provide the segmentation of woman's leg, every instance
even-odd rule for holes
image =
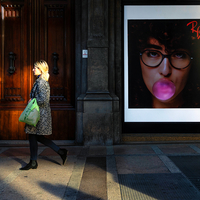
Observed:
[[[24,170],[37,169],[38,166],[37,161],[38,144],[37,142],[36,135],[32,134],[29,134],[29,138],[30,154],[30,162],[24,167],[20,168],[20,170]]]
[[[64,165],[67,159],[67,155],[68,151],[66,149],[62,149],[57,146],[53,141],[47,138],[46,138],[42,135],[37,135],[37,141],[45,145],[46,146],[50,147],[52,149],[61,156],[63,162],[63,166]]]
[[[37,141],[45,145],[46,146],[51,147],[49,148],[53,149],[57,154],[60,148],[52,141],[50,139],[46,138],[42,135],[36,135],[37,139]]]
[[[37,139],[37,135],[33,134],[29,134],[29,138],[30,152],[31,156],[30,157],[31,160],[37,160],[38,146]]]

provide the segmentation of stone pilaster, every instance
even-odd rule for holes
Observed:
[[[82,138],[80,133],[77,133],[78,140],[83,142],[86,145],[110,145],[119,142],[120,123],[119,100],[116,94],[115,65],[115,22],[114,18],[116,9],[115,8],[115,0],[87,0],[87,9],[81,11],[83,12],[87,12],[87,31],[86,28],[84,34],[87,33],[87,42],[86,47],[88,50],[86,84],[87,82],[86,90],[78,97],[77,106],[77,130],[82,131]],[[85,44],[83,40],[81,45]],[[82,76],[84,76],[83,72]]]

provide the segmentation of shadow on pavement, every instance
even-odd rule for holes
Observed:
[[[41,187],[43,189],[55,196],[60,198],[61,199],[69,199],[69,198],[73,199],[73,197],[77,197],[75,198],[78,200],[80,195],[83,196],[85,196],[85,198],[80,199],[83,200],[107,200],[94,196],[84,193],[79,190],[80,191],[74,190],[76,189],[66,187],[66,185],[59,185],[61,184],[54,185],[47,182],[39,182],[39,184]],[[64,196],[62,195],[64,194],[59,191],[65,191]]]
[[[53,159],[50,158],[45,156],[38,156],[42,159],[48,161],[57,165],[61,165],[61,164]]]

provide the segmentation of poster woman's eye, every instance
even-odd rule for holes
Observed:
[[[163,57],[161,52],[154,50],[150,50],[148,49],[146,50],[141,53],[140,52],[141,59],[144,64],[149,67],[157,67],[162,61],[162,59]]]
[[[161,54],[159,52],[155,51],[145,51],[146,56],[150,58],[160,58]]]
[[[191,62],[191,60],[194,58],[190,56],[189,53],[188,53],[184,51],[176,51],[174,52],[170,55],[170,60],[173,67],[179,69],[183,69],[187,67],[188,67]]]
[[[189,55],[185,52],[174,52],[171,57],[174,59],[188,59],[189,57]]]

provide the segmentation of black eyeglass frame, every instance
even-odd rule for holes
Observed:
[[[175,51],[168,55],[163,55],[160,51],[154,50],[149,50],[147,49],[145,50],[144,51],[140,53],[140,57],[143,63],[144,64],[149,67],[154,68],[158,67],[162,62],[164,59],[164,58],[168,58],[170,63],[172,67],[179,70],[187,68],[191,63],[193,59],[193,57],[189,55],[190,54],[185,51]],[[186,67],[182,68],[178,68],[174,66],[173,65],[171,62],[171,55],[175,52],[183,52],[187,54],[190,58],[190,62]],[[159,64],[155,66],[150,66],[145,63],[144,62],[142,58],[142,56],[145,51],[149,51],[158,52],[162,55],[162,58]]]

